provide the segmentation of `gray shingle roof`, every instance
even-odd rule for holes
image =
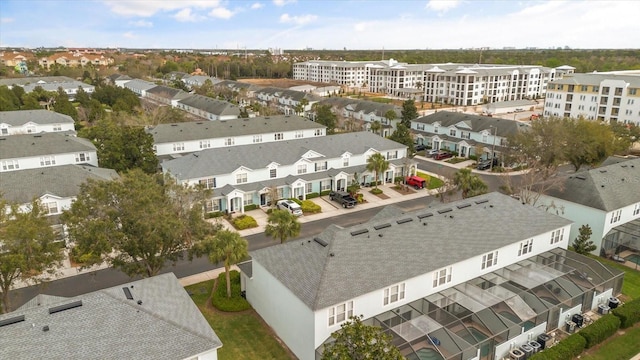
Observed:
[[[183,99],[191,95],[182,90],[161,85],[159,85],[146,90],[147,93],[153,94],[157,96],[169,99]]]
[[[369,132],[354,132],[327,136],[230,147],[209,149],[161,163],[164,170],[168,171],[179,179],[189,179],[221,174],[228,174],[242,166],[252,169],[263,168],[273,162],[284,164],[293,164],[299,160],[310,150],[317,152],[330,159],[338,157],[344,153],[361,154],[372,148],[381,152],[405,147],[405,145],[386,139]]]
[[[274,87],[267,87],[255,91],[255,94],[264,94],[278,97],[284,99],[291,99],[297,102],[301,101],[302,99],[306,99],[310,101],[319,101],[323,98],[314,94],[304,92],[300,91],[286,89]]]
[[[608,212],[640,202],[640,157],[626,161],[609,165],[567,176],[561,178],[557,185],[546,191],[545,195],[554,197]]]
[[[0,315],[0,320],[25,315],[25,321],[5,326],[0,329],[0,346],[2,358],[11,359],[159,359],[174,360],[188,358],[223,345],[186,292],[180,285],[173,273],[169,273],[67,299],[56,304],[61,305],[81,300],[83,305],[49,315],[48,306],[21,308],[11,313]],[[128,301],[121,287],[128,287],[135,299]],[[43,331],[43,326],[49,326],[49,331]]]
[[[471,132],[479,132],[487,129],[492,135],[495,131],[496,136],[506,137],[513,135],[528,128],[527,124],[516,121],[485,116],[481,116],[447,111],[441,111],[436,113],[418,118],[411,122],[430,124],[438,122],[441,127],[446,127],[453,126],[461,122],[464,122],[471,127]]]
[[[64,76],[47,76],[43,77],[34,77],[14,78],[0,79],[0,86],[3,85],[11,86],[15,84],[16,85],[25,86],[23,85],[36,83],[40,81],[46,83],[60,83],[73,82],[74,79]]]
[[[219,116],[228,115],[233,115],[240,116],[240,111],[237,105],[232,104],[226,101],[211,98],[206,96],[198,95],[191,95],[179,101],[179,103],[214,114]]]
[[[321,309],[423,274],[427,274],[455,263],[540,234],[568,225],[570,221],[531,206],[525,206],[508,196],[497,193],[492,193],[447,204],[437,204],[431,208],[400,214],[390,211],[385,219],[376,218],[364,224],[345,229],[334,226],[316,236],[329,244],[324,248],[311,237],[251,252],[252,259],[263,267],[313,310]],[[351,235],[358,230],[368,230],[365,234]],[[442,214],[437,211],[451,208],[451,212]],[[419,218],[428,213],[433,213],[432,217]],[[389,224],[388,228],[379,228],[382,224]],[[471,204],[461,209],[456,206]]]
[[[5,172],[0,172],[0,195],[4,198],[12,202],[21,203],[26,203],[45,194],[48,194],[65,198],[78,196],[81,184],[89,179],[100,180],[113,180],[119,177],[115,170],[83,165],[63,165],[61,166],[48,167],[37,169],[29,169]]]
[[[46,110],[19,110],[17,111],[4,111],[0,112],[0,123],[5,123],[14,126],[20,126],[29,122],[33,122],[39,124],[51,124],[74,123],[74,121],[70,116]]]
[[[362,112],[365,114],[369,114],[373,113],[377,116],[382,117],[390,110],[395,111],[397,119],[400,119],[402,109],[398,106],[370,101],[364,100],[333,97],[327,98],[320,101],[320,104],[325,105],[331,105],[332,107],[343,108],[349,106],[355,112]]]
[[[157,84],[150,82],[138,79],[132,79],[134,80],[127,81],[124,86],[126,88],[133,89],[141,91],[144,91],[153,88],[157,86]]]
[[[211,121],[189,122],[170,124],[161,124],[147,130],[153,137],[156,144],[161,143],[207,139],[222,138],[247,135],[271,133],[296,130],[319,129],[326,128],[326,126],[298,116],[292,115],[278,115],[280,116],[261,117],[238,119],[224,121]]]
[[[96,150],[95,146],[87,139],[56,133],[40,133],[38,134],[33,134],[15,135],[0,137],[0,158],[5,159],[28,157],[34,156],[62,154]]]

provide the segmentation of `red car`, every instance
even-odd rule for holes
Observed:
[[[434,159],[437,160],[441,160],[453,157],[453,154],[446,152],[440,152],[435,155],[434,154]]]

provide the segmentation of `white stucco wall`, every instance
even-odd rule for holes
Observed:
[[[17,161],[19,165],[19,169],[3,170],[0,166],[0,171],[12,171],[48,167],[72,164],[86,164],[98,167],[98,163],[97,154],[95,150],[91,151],[85,151],[74,153],[53,154],[29,157],[13,158],[6,159],[0,157],[0,161]],[[39,160],[43,157],[55,158],[55,164],[42,166]],[[89,161],[76,162],[76,154],[80,153],[89,154]]]

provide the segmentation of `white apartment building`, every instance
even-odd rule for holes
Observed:
[[[549,83],[544,109],[544,116],[552,116],[572,118],[582,118],[609,122],[616,121],[623,123],[634,123],[640,126],[640,71],[620,71],[618,72],[572,74],[556,80]]]
[[[70,116],[46,110],[21,110],[17,111],[4,111],[0,112],[0,135],[34,134],[44,132],[68,132],[75,133],[75,128],[74,121]]]

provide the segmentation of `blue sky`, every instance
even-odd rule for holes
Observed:
[[[458,0],[404,1],[376,0],[258,0],[254,1],[192,0],[102,0],[98,1],[2,0],[0,4],[0,46],[33,47],[45,46],[90,47],[248,49],[282,48],[287,49],[344,49],[451,49],[481,47],[501,48],[506,47],[636,48],[640,47],[640,1],[578,1],[507,1]]]

